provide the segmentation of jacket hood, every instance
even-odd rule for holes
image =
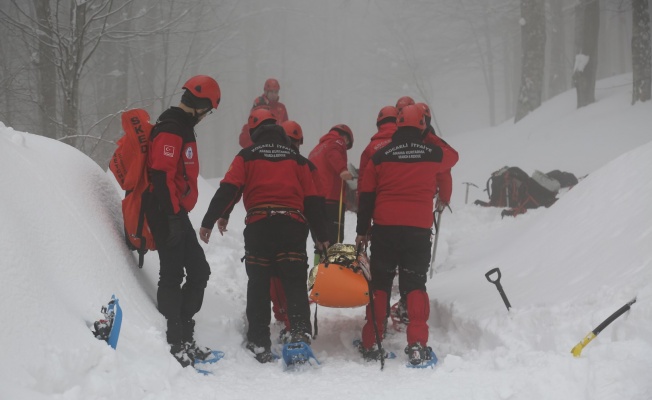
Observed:
[[[397,126],[395,122],[389,122],[383,124],[379,127],[378,131],[371,139],[372,141],[376,140],[387,139],[391,139],[397,129]]]
[[[343,140],[340,134],[337,130],[330,130],[329,132],[321,137],[319,141],[320,144],[327,141]]]
[[[272,142],[290,146],[291,142],[287,136],[284,130],[280,125],[272,124],[268,124],[259,126],[255,131],[251,133],[251,139],[254,143],[265,142]]]

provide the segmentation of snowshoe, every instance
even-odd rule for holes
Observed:
[[[206,368],[208,365],[213,364],[220,360],[224,357],[224,352],[216,350],[211,350],[209,354],[203,359],[197,359],[199,358],[194,359],[194,367],[197,372],[206,375],[211,375],[214,373]]]
[[[434,367],[438,360],[436,356],[431,347],[423,346],[419,343],[413,343],[415,344],[409,345],[405,348],[405,352],[408,356],[408,363],[405,365],[410,368],[423,368]]]
[[[320,363],[316,358],[309,344],[302,342],[293,342],[284,345],[282,352],[282,357],[287,368],[288,367],[295,366],[305,364],[312,364],[310,360],[314,360],[318,366]]]
[[[101,311],[105,318],[94,322],[94,328],[93,333],[96,338],[106,341],[113,349],[116,349],[121,327],[122,317],[122,311],[117,298],[113,294],[107,306],[102,306]]]
[[[354,339],[353,344],[357,349],[363,357],[364,360],[368,362],[373,361],[380,361],[382,357],[379,348],[375,343],[370,349],[365,349],[360,339]],[[396,358],[396,354],[392,352],[387,351],[383,348],[384,355],[384,359],[392,359]]]

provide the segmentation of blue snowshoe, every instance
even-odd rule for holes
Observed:
[[[406,347],[405,352],[408,356],[408,363],[405,365],[410,368],[434,368],[438,360],[434,352],[431,347],[427,346],[423,346],[419,343],[415,343]]]
[[[93,333],[96,338],[106,341],[113,349],[116,349],[121,327],[122,317],[122,311],[117,298],[113,294],[107,306],[102,306],[101,311],[104,316],[104,318],[94,322],[94,328]]]

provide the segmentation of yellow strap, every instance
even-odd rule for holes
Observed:
[[[339,205],[338,222],[338,230],[337,243],[341,243],[340,233],[341,231],[341,224],[342,214],[343,202],[344,182],[344,180],[342,180],[340,195]]]

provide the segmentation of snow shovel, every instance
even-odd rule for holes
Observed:
[[[508,311],[509,312],[511,305],[507,298],[502,286],[500,282],[501,277],[501,273],[499,268],[494,268],[487,272],[485,276],[489,282],[495,284]],[[491,276],[493,273],[497,273],[497,276],[495,280],[492,280]]]
[[[632,304],[636,303],[636,297],[634,299],[625,304],[625,305],[615,312],[600,324],[574,347],[571,351],[574,357],[579,357],[584,347],[589,343],[605,328],[609,325],[616,319],[630,309]]]

